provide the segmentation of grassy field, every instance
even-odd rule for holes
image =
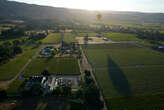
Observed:
[[[64,41],[68,43],[76,42],[75,35],[74,35],[70,33],[64,33]]]
[[[59,33],[52,33],[54,34],[49,34],[46,38],[41,41],[44,43],[59,43],[61,40],[61,34]]]
[[[52,74],[80,74],[78,62],[76,58],[72,57],[59,57],[57,58],[38,58],[32,61],[30,65],[29,65],[25,71],[24,75],[25,77],[29,77],[33,75],[40,75],[43,70],[48,69],[49,73]]]
[[[14,82],[10,84],[9,88],[7,89],[7,93],[10,94],[15,94],[19,93],[22,85],[24,81],[25,80],[15,80]]]
[[[110,39],[114,41],[138,41],[141,40],[137,38],[135,34],[131,34],[121,33],[103,33],[104,36],[109,38]]]
[[[148,97],[150,98],[150,103],[146,103],[148,105],[154,102],[151,99],[156,96],[152,95],[153,94],[163,92],[164,84],[163,86],[164,80],[163,82],[164,73],[163,75],[164,69],[164,60],[162,60],[164,56],[163,54],[159,54],[155,52],[134,46],[135,45],[125,44],[110,44],[106,45],[89,45],[87,49],[85,49],[85,52],[90,62],[94,68],[96,78],[98,81],[108,103],[108,104],[112,110],[118,110],[122,109],[131,110],[130,107],[134,108],[136,110],[135,107],[137,107],[137,103],[131,103],[131,99],[133,101],[137,101],[143,99],[139,96],[144,94],[152,96],[153,97]],[[153,105],[157,107],[157,108],[161,106],[161,103]],[[128,100],[126,99],[129,94],[132,98]],[[157,96],[156,102],[157,101],[162,99]],[[124,104],[123,108],[119,108]],[[144,104],[141,108],[144,107],[145,109],[145,105]],[[144,100],[142,103],[145,104]],[[155,110],[153,109],[147,109],[150,110]]]
[[[152,48],[156,48],[161,45],[163,45],[163,42],[158,43],[160,44],[154,43],[152,43],[148,41],[142,41],[138,42],[138,44],[148,47]]]
[[[23,53],[19,55],[16,56],[8,62],[0,66],[0,80],[7,80],[13,78],[20,70],[26,63],[30,58],[33,58],[31,57],[35,55],[40,48],[27,47],[23,47]]]
[[[77,37],[86,37],[88,34],[88,37],[96,37],[97,35],[97,33],[79,33],[78,32]]]
[[[164,106],[163,102],[164,103],[163,97],[164,99],[164,93],[159,93],[157,94],[152,94],[140,95],[136,95],[132,97],[132,96],[119,97],[115,98],[108,98],[106,99],[108,104],[111,106],[109,107],[113,109],[111,110],[163,110]]]
[[[69,103],[68,99],[64,98],[58,98],[50,96],[46,96],[48,97],[34,97],[24,98],[18,99],[8,100],[1,102],[0,103],[0,110],[70,110],[70,105],[71,107],[70,101]]]
[[[45,98],[39,97],[27,98],[20,100],[14,110],[70,110],[70,105],[67,99],[65,98],[58,98],[50,96],[48,97],[43,97]]]

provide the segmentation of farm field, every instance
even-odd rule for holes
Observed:
[[[64,33],[64,41],[68,43],[76,42],[75,35],[74,35],[70,33]]]
[[[141,40],[137,38],[135,34],[131,34],[119,33],[103,33],[104,36],[114,41],[138,41]]]
[[[48,70],[50,74],[72,74],[72,75],[76,74],[80,74],[80,72],[78,62],[76,58],[74,57],[59,57],[55,58],[38,58],[32,61],[30,65],[26,68],[24,75],[25,77],[29,77],[35,75],[40,75],[42,71],[46,69]]]
[[[70,110],[71,102],[67,100],[69,99],[63,98],[61,98],[59,99],[55,97],[49,96],[45,97],[38,97],[22,98],[18,100],[11,100],[3,102],[0,102],[0,110],[14,110],[12,109],[17,110]]]
[[[158,47],[160,45],[153,43],[151,43],[147,41],[141,41],[139,42],[138,43],[138,44],[148,47],[152,48],[153,47]]]
[[[133,107],[137,109],[138,107],[137,108],[137,103],[141,103],[145,103],[144,101],[151,100],[147,102],[146,103],[147,105],[151,104],[155,101],[151,101],[154,99],[157,101],[162,100],[158,95],[152,95],[163,92],[164,84],[163,86],[164,80],[163,82],[164,73],[163,75],[164,69],[164,60],[162,60],[164,56],[163,54],[159,54],[155,52],[141,48],[135,46],[131,44],[109,44],[107,45],[88,45],[88,46],[85,50],[85,52],[88,58],[94,69],[94,72],[97,80],[104,94],[109,106],[113,110],[117,110],[124,109],[120,107],[122,106],[128,110],[131,110]],[[146,95],[150,96],[149,99],[142,100],[142,95]],[[161,107],[162,105],[161,103],[157,103],[159,104],[153,103],[156,105],[152,105],[152,106]],[[132,97],[128,100],[127,101],[128,96]],[[136,103],[131,103],[131,101],[136,101]],[[141,107],[146,107],[146,105],[145,105]],[[140,109],[144,109],[146,108],[142,108]],[[162,97],[164,96],[163,94]]]
[[[0,80],[7,80],[13,78],[17,73],[18,75],[18,73],[22,67],[26,64],[26,62],[36,54],[40,48],[39,46],[39,48],[27,47],[23,47],[23,53],[19,55],[16,56],[8,62],[0,66]]]
[[[18,94],[19,93],[24,81],[25,80],[15,80],[14,82],[10,84],[8,90],[7,88],[7,93],[10,94]]]
[[[77,37],[86,37],[88,34],[88,37],[96,37],[97,35],[97,33],[92,32],[94,33],[88,33],[90,32],[86,33],[82,32],[83,33],[77,33]]]
[[[63,98],[59,98],[61,99],[56,100],[56,97],[48,96],[49,97],[40,98],[42,97],[27,98],[23,100],[20,100],[15,108],[15,110],[70,110],[70,104],[68,100],[69,99]]]
[[[46,38],[42,40],[42,43],[59,43],[61,40],[61,34],[59,33],[51,33],[53,34],[49,34]]]

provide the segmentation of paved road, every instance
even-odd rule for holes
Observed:
[[[87,69],[90,70],[91,74],[91,76],[93,79],[96,85],[96,86],[100,88],[98,83],[94,75],[92,67],[87,58],[84,52],[80,46],[80,48],[82,53],[82,57],[84,62],[84,66],[82,67],[87,66]],[[108,110],[107,107],[106,102],[105,102],[103,94],[101,90],[100,91],[100,99],[104,102],[104,106],[103,110]],[[84,69],[84,68],[83,67],[83,69]]]

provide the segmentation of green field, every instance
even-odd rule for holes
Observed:
[[[80,72],[78,62],[76,58],[72,57],[59,57],[55,58],[38,58],[32,61],[30,65],[29,65],[25,71],[24,75],[25,77],[29,77],[35,75],[40,75],[43,70],[48,69],[49,73],[52,74],[80,74]]]
[[[61,39],[61,34],[59,33],[52,33],[54,34],[49,34],[46,38],[42,40],[42,43],[60,43]]]
[[[104,36],[109,38],[110,39],[114,41],[138,41],[141,40],[137,38],[135,34],[131,34],[121,33],[103,33]]]
[[[164,84],[163,86],[164,80],[163,81],[164,73],[163,75],[164,69],[164,56],[163,54],[159,54],[155,52],[141,48],[135,46],[130,44],[109,44],[107,45],[88,45],[87,49],[85,49],[85,52],[90,62],[94,68],[96,78],[98,81],[108,103],[112,110],[121,110],[119,109],[126,110],[131,110],[134,106],[134,110],[136,110],[135,107],[137,108],[137,103],[129,103],[132,101],[142,101],[139,103],[146,103],[143,101],[139,99],[143,99],[138,96],[145,94],[143,95],[149,95],[150,100],[153,99],[151,96],[155,97],[152,94],[163,92]],[[128,102],[126,95],[130,95],[132,97]],[[157,101],[162,99],[157,96],[156,102]],[[157,106],[157,108],[161,106],[160,103],[154,106]],[[151,100],[147,105],[151,104],[152,102]],[[123,108],[119,108],[123,104],[124,104]],[[122,99],[121,98],[122,96],[126,96]],[[146,106],[144,104],[141,108]]]
[[[74,35],[70,33],[64,33],[64,41],[68,43],[76,42],[75,35]]]
[[[21,88],[24,82],[24,80],[15,80],[14,82],[10,84],[8,90],[7,88],[7,93],[10,94],[15,94],[19,93],[22,88]]]
[[[18,73],[21,69],[26,63],[27,61],[35,55],[40,48],[27,47],[23,47],[23,53],[19,55],[16,56],[8,62],[0,66],[0,80],[7,80],[12,78],[18,74]]]
[[[79,33],[78,32],[77,37],[86,37],[88,34],[88,37],[96,37],[97,35],[97,33],[92,32],[94,33]]]

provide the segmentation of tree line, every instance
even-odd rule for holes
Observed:
[[[17,40],[15,40],[11,43],[8,41],[4,43],[1,45],[0,46],[0,64],[3,64],[4,63],[11,58],[12,58],[18,54],[22,53],[23,51],[19,44],[21,43]]]

